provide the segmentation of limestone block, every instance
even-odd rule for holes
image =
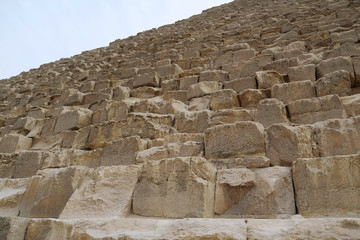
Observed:
[[[221,90],[211,93],[210,104],[210,106],[211,110],[216,111],[214,110],[229,109],[239,107],[239,101],[237,95],[235,91],[230,89],[223,89],[225,90]]]
[[[103,149],[101,160],[101,166],[127,165],[136,164],[136,157],[138,152],[144,150],[144,144],[138,136],[132,136],[126,138],[113,141],[106,145]]]
[[[95,92],[100,92],[110,88],[111,86],[112,85],[110,80],[105,80],[101,81],[97,81],[95,84],[94,89]]]
[[[317,55],[313,53],[306,53],[297,57],[298,62],[300,66],[304,65],[315,64],[315,65],[321,62],[322,60],[322,59],[321,55]],[[289,74],[291,70],[292,71],[293,70],[289,69]]]
[[[120,74],[120,78],[122,79],[126,79],[135,77],[138,74],[139,68],[133,67],[131,68],[127,68],[122,70]]]
[[[235,51],[233,55],[233,62],[241,62],[246,61],[250,59],[255,57],[255,50],[253,49],[244,49],[236,51]]]
[[[58,218],[75,189],[80,185],[87,168],[81,167],[70,167],[67,168],[39,170],[38,175],[32,176],[30,184],[20,200],[20,212],[19,216],[23,217],[48,218]]]
[[[108,143],[117,139],[123,137],[122,129],[125,127],[125,123],[123,121],[117,123],[107,122],[99,125],[92,128],[87,129],[84,131],[79,131],[76,136],[75,139],[76,148],[88,147],[92,149],[96,149],[105,147]],[[84,143],[85,140],[85,145]]]
[[[207,82],[207,81],[223,83],[228,80],[228,74],[226,71],[218,70],[208,70],[200,73],[199,78],[199,82]]]
[[[290,62],[289,64],[289,59],[281,59],[274,61],[268,64],[263,67],[264,70],[267,71],[269,70],[278,72],[280,74],[288,74],[289,72],[289,67],[291,67]]]
[[[253,119],[252,114],[249,110],[243,109],[232,109],[230,110],[224,110],[216,111],[213,115],[212,113],[210,126],[213,126],[225,124],[234,123],[241,121],[252,121]]]
[[[278,84],[284,83],[284,78],[282,75],[275,71],[270,70],[268,71],[260,71],[256,72],[256,78],[259,90],[260,89],[264,89],[271,88],[273,85]]]
[[[224,83],[224,89],[232,89],[236,91],[238,93],[242,92],[243,90],[250,89],[257,89],[256,80],[254,77],[247,77],[249,78],[245,78],[235,79],[231,81],[228,81]]]
[[[161,89],[159,88],[157,88],[145,86],[146,87],[139,87],[135,89],[131,90],[130,95],[131,97],[138,98],[147,99],[162,95],[161,94]]]
[[[346,156],[300,159],[293,164],[293,176],[296,195],[297,206],[300,214],[306,217],[359,217],[360,214],[360,154]]]
[[[27,133],[30,132],[34,127],[35,129],[36,123],[36,119],[29,117],[24,117],[22,118],[18,118],[14,124],[13,127],[14,130],[18,130],[22,129],[26,131]]]
[[[0,180],[0,215],[3,216],[17,216],[19,212],[19,206],[20,200],[23,194],[26,190],[29,184],[31,179],[30,178],[14,179],[7,179],[3,178],[1,179]]]
[[[330,33],[331,42],[334,43],[342,43],[347,42],[354,43],[358,42],[359,38],[357,33],[353,28],[352,30],[341,32],[335,32],[331,34]]]
[[[110,121],[120,121],[124,120],[128,116],[128,112],[129,110],[127,105],[121,102],[113,102],[107,111],[107,120]]]
[[[316,97],[316,94],[315,87],[312,81],[308,80],[304,81],[300,81],[294,82],[289,83],[277,84],[272,87],[271,94],[272,98],[275,98],[281,101],[286,104],[287,104],[292,101],[302,99],[312,98]]]
[[[27,117],[28,117],[36,119],[41,119],[45,118],[46,110],[42,108],[33,108],[28,112]]]
[[[174,126],[177,130],[178,132],[183,133],[198,133],[203,132],[209,127],[211,112],[209,111],[191,111],[187,112],[182,112],[176,115],[175,118],[175,122]]]
[[[360,94],[356,94],[354,95],[340,98],[345,109],[346,113],[348,117],[354,117],[358,115],[360,115]]]
[[[317,146],[320,156],[326,157],[328,156],[343,155],[352,154],[356,153],[360,151],[360,147],[359,143],[360,139],[360,118],[358,117],[347,119],[336,119],[330,120],[323,122],[314,124],[314,138],[317,143]]]
[[[295,214],[295,205],[293,188],[291,172],[291,168],[285,167],[273,167],[269,168],[256,169],[252,170],[255,174],[255,187],[250,190],[242,200],[224,213],[223,216],[229,215],[230,216],[239,216],[243,217],[250,216],[260,218],[285,218]]]
[[[26,137],[22,135],[16,134],[6,134],[0,141],[0,153],[11,153],[18,152],[24,150],[28,150],[31,148],[33,141],[31,138]]]
[[[350,75],[348,71],[343,70],[339,70],[331,73],[326,74],[325,76],[317,80],[315,84],[316,88],[317,95],[318,97],[327,95],[336,94],[340,96],[347,96],[351,94],[351,84]]]
[[[110,94],[106,93],[98,93],[100,92],[95,93],[91,92],[84,95],[83,105],[91,104],[104,100],[111,100],[113,93]]]
[[[18,153],[0,153],[0,178],[12,178],[14,173],[14,166],[15,160],[18,155]]]
[[[126,87],[118,86],[113,88],[113,100],[118,101],[120,101],[130,97],[130,88]]]
[[[133,88],[141,87],[146,86],[155,87],[159,87],[159,77],[157,73],[155,72],[150,73],[139,74],[133,79],[133,83],[132,84]]]
[[[288,122],[287,113],[285,105],[280,101],[274,98],[269,98],[271,99],[264,99],[259,102],[257,106],[255,117],[255,121],[259,122],[260,123],[266,128],[274,124],[279,123],[284,123]]]
[[[69,222],[62,221],[55,219],[32,219],[27,229],[26,234],[24,239],[70,239],[73,227],[73,226],[74,225]]]
[[[192,98],[189,105],[189,111],[199,111],[210,110],[210,106],[211,96],[207,95],[204,96],[196,98]]]
[[[159,161],[149,161],[145,163],[138,182],[136,185],[133,198],[133,212],[138,215],[156,217],[182,218],[187,217],[193,218],[212,217],[214,210],[214,197],[216,170],[203,158],[192,157],[190,158],[180,158],[166,159]]]
[[[340,56],[341,57],[332,58],[325,60],[324,60],[318,64],[317,69],[317,78],[321,78],[325,76],[326,74],[340,70],[344,70],[349,72],[350,76],[351,84],[353,87],[355,84],[355,77],[354,70],[351,59],[350,57],[346,57]]]
[[[65,106],[80,105],[83,103],[84,98],[84,94],[76,89],[68,88],[62,93],[59,101]]]
[[[130,213],[132,196],[136,184],[138,180],[138,175],[141,168],[140,166],[113,166],[111,167],[100,167],[94,170],[89,170],[80,185],[71,196],[66,205],[59,218],[67,219],[80,218],[102,218],[125,217]]]
[[[222,85],[219,83],[215,81],[203,81],[205,82],[201,82],[191,85],[187,90],[187,99],[190,100],[193,98],[200,97],[207,95],[218,90],[222,89]]]
[[[315,64],[306,64],[308,65],[304,65],[296,67],[289,67],[288,70],[289,71],[288,73],[289,81],[291,82],[302,81],[307,80],[316,81],[316,68]]]
[[[265,150],[264,135],[264,129],[262,125],[258,123],[247,121],[232,124],[228,124],[212,127],[205,131],[205,156],[208,158],[220,158],[241,156],[248,155],[264,154]]]
[[[204,153],[204,147],[203,142],[191,141],[187,141],[185,142],[180,142],[170,143],[166,145],[166,149],[169,157],[171,158],[178,157],[203,157]]]
[[[240,79],[238,78],[254,77],[256,72],[261,70],[261,67],[259,62],[254,60],[247,60],[249,61],[244,61],[240,63],[236,63],[229,66],[223,66],[223,70],[228,71],[229,73],[229,80]]]
[[[210,159],[209,161],[219,170],[223,169],[244,168],[261,168],[270,167],[270,159],[264,156],[244,156],[240,157],[233,158],[215,159]]]
[[[187,100],[187,91],[185,90],[181,90],[177,91],[169,91],[164,94],[164,100],[168,100],[172,99],[177,100],[182,102],[186,102]]]
[[[162,59],[164,60],[160,60],[155,63],[156,68],[157,67],[162,66],[171,65],[171,59]]]
[[[320,240],[335,239],[356,239],[360,230],[360,220],[355,218],[351,219],[331,218],[320,218],[316,219],[249,219],[247,223],[247,235],[248,239],[269,240],[275,239],[279,240],[298,239],[316,239]]]
[[[95,83],[95,81],[89,81],[84,83],[80,86],[80,87],[79,91],[83,93],[86,93],[94,91]]]
[[[168,151],[165,147],[161,146],[157,147],[153,147],[139,152],[138,153],[136,157],[136,164],[140,164],[146,162],[146,161],[159,160],[164,159],[169,157]]]
[[[356,79],[355,83],[355,87],[360,87],[360,57],[353,57],[352,60],[355,73],[355,77]]]
[[[164,78],[169,77],[176,76],[182,73],[183,71],[180,66],[176,64],[171,64],[173,65],[166,65],[157,67],[156,70],[160,78]]]
[[[76,130],[86,126],[90,125],[92,116],[92,111],[88,109],[82,108],[81,108],[74,110],[64,111],[61,113],[57,119],[53,134],[61,133],[67,130]]]
[[[94,151],[74,149],[62,149],[60,150],[52,150],[51,152],[47,152],[48,156],[44,160],[42,167],[42,169],[53,168],[61,168],[73,166],[83,166],[91,168],[96,168],[100,166],[101,151],[94,150]]]
[[[312,137],[312,127],[305,125],[297,126],[293,126],[286,124],[275,124],[266,129],[266,156],[269,157],[272,166],[278,166],[276,165],[287,166],[291,166],[291,164],[299,158],[304,158],[313,157],[313,146],[315,143]]]
[[[268,96],[264,93],[266,92],[256,89],[249,89],[242,91],[238,96],[241,107],[248,108],[255,108],[261,100],[266,99]]]
[[[334,49],[327,51],[326,51],[321,55],[323,55],[323,59],[326,60],[332,58],[334,58],[340,56],[360,56],[360,47],[356,44],[347,42],[340,45],[340,46]]]
[[[291,123],[302,124],[311,124],[316,122],[323,121],[334,118],[346,118],[346,113],[340,99],[337,95],[328,95],[326,96],[317,98],[305,99],[297,100],[289,103],[288,108],[290,116]]]
[[[195,75],[191,76],[188,76],[184,77],[179,80],[179,90],[187,90],[190,86],[199,82],[199,76]]]
[[[166,114],[177,114],[182,112],[186,112],[188,110],[188,106],[182,102],[177,100],[171,99],[170,100],[166,102],[166,103],[163,107],[163,113]]]
[[[178,79],[171,79],[167,80],[163,80],[162,79],[161,86],[163,93],[165,93],[169,91],[175,91],[179,90],[179,84],[180,80]]]
[[[252,171],[245,168],[238,168],[234,169],[226,169],[217,171],[216,189],[215,196],[215,214],[221,214],[223,213],[234,205],[240,202],[245,196],[255,185],[255,175]]]
[[[31,177],[36,174],[37,171],[42,167],[45,160],[49,155],[48,153],[37,151],[23,151],[19,153],[14,162],[14,173],[13,178],[24,178]]]
[[[25,235],[27,230],[27,228],[31,220],[31,219],[12,217],[0,217],[0,236],[5,240],[21,240],[25,239]]]

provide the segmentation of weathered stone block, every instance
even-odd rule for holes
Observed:
[[[36,119],[29,117],[24,117],[22,118],[18,118],[14,124],[13,127],[14,130],[18,130],[22,129],[27,133],[34,129],[36,125]]]
[[[344,70],[349,72],[350,76],[351,84],[353,87],[355,84],[355,77],[353,65],[350,57],[345,57],[341,56],[339,57],[333,58],[326,60],[324,60],[318,64],[317,69],[317,78],[320,78],[325,76],[326,74],[340,70]]]
[[[268,96],[264,93],[266,92],[256,89],[249,89],[242,91],[238,96],[241,107],[248,108],[255,108],[261,100],[266,99]]]
[[[284,83],[284,79],[282,75],[275,71],[269,70],[271,71],[260,71],[256,72],[256,79],[258,84],[258,88],[260,89],[264,89],[271,88],[273,85],[278,84]]]
[[[240,79],[238,78],[254,77],[256,72],[261,70],[261,67],[259,62],[254,60],[247,60],[249,61],[244,61],[240,63],[232,64],[228,66],[223,66],[223,70],[228,71],[229,73],[229,80]]]
[[[296,67],[289,67],[288,69],[288,73],[289,81],[291,82],[302,81],[307,80],[316,81],[316,68],[315,64],[307,64],[309,65],[305,65]]]
[[[16,134],[6,134],[0,141],[0,153],[11,153],[18,152],[22,150],[28,150],[31,148],[33,141],[31,138],[26,137],[22,135]]]
[[[360,94],[357,94],[349,96],[345,97],[342,97],[341,100],[345,110],[348,117],[354,117],[360,115]]]
[[[257,88],[256,81],[255,77],[247,77],[249,78],[245,78],[235,79],[231,81],[228,81],[224,83],[224,89],[232,89],[236,91],[238,93],[242,92],[243,90],[250,89],[255,89]]]
[[[187,76],[180,79],[179,84],[179,90],[186,90],[192,85],[198,83],[199,80],[199,76],[195,75],[191,76]]]
[[[241,62],[246,61],[254,57],[255,57],[255,50],[253,49],[244,49],[236,51],[233,54],[233,62]]]
[[[31,219],[20,218],[14,217],[0,217],[0,236],[5,240],[21,240],[25,239],[25,237],[29,223],[30,223]]]
[[[264,154],[265,150],[264,133],[264,129],[261,124],[248,121],[244,121],[233,124],[228,124],[212,127],[205,131],[205,156],[209,158],[215,158],[232,157],[248,155]]]
[[[164,100],[168,100],[172,99],[177,100],[182,102],[186,102],[187,100],[187,91],[185,90],[181,90],[177,91],[169,91],[164,94]]]
[[[292,101],[302,99],[312,98],[316,97],[316,94],[315,87],[312,81],[308,80],[306,81],[301,81],[289,83],[277,84],[272,87],[271,94],[272,98],[275,98],[281,101],[286,104],[287,104]]]
[[[300,159],[295,162],[293,166],[293,176],[295,188],[297,206],[300,214],[306,217],[359,217],[360,215],[360,155],[341,156],[335,157]]]
[[[211,96],[207,95],[204,96],[196,98],[192,98],[189,105],[189,111],[199,111],[210,110],[210,106]]]
[[[187,99],[189,100],[193,98],[200,97],[207,95],[218,90],[222,89],[222,88],[221,84],[215,81],[203,81],[205,82],[201,82],[191,85],[187,90]]]
[[[43,166],[44,160],[50,155],[46,153],[38,151],[23,151],[19,153],[14,162],[14,173],[13,178],[24,178],[31,177],[36,174],[36,172]]]
[[[76,218],[102,218],[125,217],[130,213],[131,205],[131,201],[136,182],[137,184],[140,166],[113,166],[111,167],[100,167],[94,170],[89,170],[83,180],[82,183],[71,196],[66,204],[64,209],[59,218],[71,219]]]
[[[336,33],[338,32],[333,33],[330,35],[332,43],[342,43],[347,42],[354,43],[358,42],[359,38],[357,33],[353,28],[352,30],[341,32]]]
[[[60,221],[56,219],[33,219],[28,226],[24,240],[25,239],[70,239],[71,235],[74,225],[68,222],[62,221]]]
[[[158,75],[162,78],[171,77],[176,76],[182,73],[183,71],[180,67],[180,66],[176,64],[171,64],[173,65],[166,65],[157,67],[156,72],[157,70]]]
[[[153,73],[146,73],[137,75],[133,80],[133,84],[132,85],[134,88],[146,86],[157,87],[159,87],[159,77],[157,73],[151,72]]]
[[[176,128],[178,132],[187,133],[194,133],[203,132],[209,127],[211,112],[209,111],[193,111],[189,112],[182,112],[176,115],[175,118],[175,122],[174,127]]]
[[[334,118],[346,118],[346,113],[340,99],[337,95],[328,95],[326,96],[317,98],[305,99],[297,100],[289,103],[288,108],[291,122],[299,124],[311,124],[316,122],[323,121]]]
[[[53,134],[61,133],[67,130],[76,130],[86,126],[90,125],[92,116],[92,111],[88,109],[81,108],[76,110],[63,111],[59,116],[57,119]]]
[[[3,216],[17,216],[19,212],[19,205],[21,198],[23,194],[26,190],[30,182],[30,178],[14,179],[7,179],[4,178],[0,179],[0,215]],[[0,226],[0,230],[2,230],[1,225]]]
[[[253,117],[251,111],[244,109],[233,109],[229,110],[222,110],[214,112],[211,116],[211,121],[210,126],[222,125],[223,124],[235,123],[241,121],[253,121]]]
[[[230,89],[224,89],[226,90],[222,90],[211,93],[210,104],[210,106],[211,110],[216,111],[214,110],[229,109],[239,107],[239,101],[237,95],[235,91]]]
[[[348,71],[343,70],[339,70],[331,73],[326,74],[325,76],[317,80],[315,84],[316,88],[316,92],[318,97],[327,95],[336,94],[340,96],[347,96],[351,94],[351,84],[350,75]]]
[[[120,76],[121,79],[126,79],[135,77],[138,73],[139,69],[135,67],[131,68],[127,68],[121,71]]]
[[[113,89],[113,100],[118,101],[120,101],[130,97],[130,88],[126,87],[118,86],[114,88]]]
[[[135,136],[130,137],[114,141],[106,145],[103,149],[101,160],[101,164],[102,166],[125,165],[129,165],[136,164],[136,156],[138,152],[144,149],[144,144],[139,137]]]
[[[271,99],[264,99],[262,100],[258,103],[256,112],[255,116],[255,120],[260,123],[266,128],[274,124],[279,123],[284,123],[288,122],[287,113],[285,105],[280,101],[274,98],[269,98]]]
[[[84,95],[83,93],[75,89],[69,88],[70,89],[66,89],[62,94],[59,101],[65,106],[80,105],[83,103]]]
[[[157,88],[145,86],[143,87],[139,87],[135,89],[131,90],[130,95],[131,97],[138,98],[147,99],[155,97],[161,95],[161,91],[162,92],[160,88]]]
[[[148,161],[165,159],[169,157],[169,154],[167,149],[163,146],[158,146],[160,147],[154,147],[138,152],[137,156],[136,157],[136,164],[140,164],[145,162]]]
[[[280,59],[275,61],[274,61],[264,66],[263,69],[266,71],[275,71],[281,74],[288,74],[290,65],[289,60],[290,59]]]
[[[199,78],[199,82],[213,81],[216,82],[223,83],[228,80],[228,74],[226,71],[218,70],[209,70],[201,72]]]
[[[312,138],[312,127],[304,125],[300,126],[293,126],[286,124],[275,124],[266,129],[266,156],[269,157],[272,166],[280,165],[285,166],[291,166],[291,164],[299,158],[313,157],[313,146],[316,144]]]

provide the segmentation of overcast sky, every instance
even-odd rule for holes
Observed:
[[[0,79],[7,78],[17,75],[32,68],[37,68],[42,64],[54,61],[64,57],[70,57],[83,51],[105,46],[117,39],[135,35],[139,32],[187,18],[208,8],[230,2],[232,0],[0,0]]]

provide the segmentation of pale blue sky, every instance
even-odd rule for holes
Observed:
[[[37,68],[42,64],[54,61],[64,57],[70,57],[83,51],[105,46],[117,39],[135,35],[139,32],[187,18],[208,8],[230,2],[232,0],[0,0],[0,79],[6,78],[17,75],[32,68]]]

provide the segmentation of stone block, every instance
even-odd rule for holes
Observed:
[[[304,158],[313,157],[313,146],[315,145],[315,141],[312,139],[312,135],[313,131],[311,126],[305,125],[297,126],[293,126],[286,124],[275,124],[266,129],[266,155],[270,160],[272,166],[291,166],[293,162],[300,158]]]
[[[42,168],[44,161],[49,155],[48,153],[37,151],[23,151],[19,153],[14,162],[14,173],[13,178],[24,178],[31,177],[36,174],[37,171]]]
[[[113,88],[113,98],[111,98],[115,101],[120,101],[130,97],[130,90],[131,92],[130,88],[126,87],[118,86]]]
[[[105,90],[110,88],[111,86],[112,85],[110,80],[104,80],[102,81],[98,81],[95,83],[94,90],[96,92],[101,92]]]
[[[343,70],[339,70],[331,73],[326,74],[325,76],[317,80],[315,84],[316,90],[317,95],[318,97],[327,95],[336,94],[340,96],[347,96],[351,94],[351,84],[350,75],[348,71]]]
[[[314,139],[317,144],[317,150],[322,157],[332,156],[339,155],[343,155],[354,154],[360,151],[360,118],[358,117],[347,119],[334,119],[314,124]]]
[[[14,124],[12,128],[14,129],[12,130],[22,130],[26,133],[28,133],[35,128],[36,124],[36,119],[29,117],[24,117],[22,118],[18,118]]]
[[[59,217],[67,202],[75,190],[80,184],[84,175],[85,175],[87,168],[81,167],[68,167],[70,168],[52,169],[48,169],[39,171],[38,174],[32,177],[31,181],[20,202],[20,211],[19,216],[33,218],[55,218]]]
[[[173,65],[166,65],[157,67],[156,70],[160,78],[172,77],[177,76],[183,72],[183,71],[180,66],[176,64],[171,64]]]
[[[129,215],[131,208],[131,201],[135,186],[138,180],[138,175],[141,168],[140,166],[113,166],[111,167],[100,167],[96,169],[88,171],[84,177],[83,181],[71,196],[67,202],[59,218],[66,219],[93,218],[102,218],[125,217]]]
[[[219,158],[232,157],[252,155],[265,154],[264,130],[263,126],[258,123],[247,121],[232,124],[228,124],[216,126],[210,128],[205,131],[205,156],[208,158]]]
[[[169,157],[169,155],[168,151],[165,147],[161,146],[157,147],[153,147],[139,152],[138,153],[136,157],[136,164],[141,164],[147,161],[158,160],[165,159]]]
[[[21,240],[25,239],[27,228],[31,220],[31,219],[20,218],[16,217],[0,217],[0,236],[5,240]]]
[[[355,95],[344,97],[341,98],[341,100],[345,110],[348,117],[354,117],[360,115],[360,94],[355,94]]]
[[[257,106],[255,117],[255,121],[259,122],[260,123],[266,128],[274,124],[279,123],[284,123],[288,122],[287,113],[287,111],[284,103],[274,98],[269,98],[271,99],[264,99],[259,102]]]
[[[325,76],[326,74],[334,72],[339,70],[343,70],[348,71],[350,75],[351,85],[352,86],[356,85],[355,84],[355,75],[353,66],[352,61],[350,57],[345,57],[341,56],[339,57],[331,58],[320,62],[317,67],[317,78],[321,78]]]
[[[210,110],[210,106],[211,96],[207,95],[204,96],[196,98],[192,98],[189,105],[189,111],[199,111]]]
[[[284,83],[284,78],[282,75],[275,71],[270,70],[268,71],[260,71],[256,72],[256,78],[259,90],[260,89],[267,89],[272,87],[273,85],[278,84]]]
[[[209,111],[190,111],[188,112],[182,112],[176,115],[175,118],[175,122],[174,126],[177,130],[178,132],[183,133],[200,133],[205,131],[209,126],[210,122],[211,112]]]
[[[168,100],[172,99],[177,100],[182,102],[186,102],[187,100],[187,91],[185,90],[181,90],[177,91],[169,91],[164,94],[164,100]]]
[[[136,185],[133,198],[133,213],[144,216],[157,217],[180,218],[188,217],[195,218],[212,217],[214,212],[214,199],[216,171],[211,164],[202,158],[190,157],[192,158],[180,158],[166,159],[159,161],[149,161],[145,163],[141,173],[139,181]]]
[[[359,39],[357,32],[353,29],[351,30],[350,30],[342,32],[335,32],[331,34],[330,35],[331,41],[333,44],[338,43],[350,42],[351,43],[357,43]]]
[[[199,82],[210,82],[208,81],[214,82],[212,81],[216,82],[223,83],[228,80],[228,72],[220,70],[208,70],[206,71],[202,71],[199,76]]]
[[[130,95],[131,97],[144,99],[148,99],[156,97],[156,96],[160,96],[162,92],[161,89],[162,88],[157,88],[145,86],[146,87],[139,87],[135,89],[131,90]]]
[[[61,113],[57,119],[53,134],[56,134],[61,133],[67,130],[76,130],[89,125],[91,124],[92,112],[91,110],[83,108],[78,109],[66,111],[66,110]]]
[[[226,89],[222,90],[211,93],[210,104],[210,106],[211,110],[216,111],[214,110],[229,109],[239,107],[239,101],[237,95],[235,91],[230,89]]]
[[[356,79],[355,83],[355,87],[360,87],[360,57],[353,57],[352,60],[355,73],[355,77]]]
[[[84,83],[80,86],[80,87],[79,91],[83,93],[86,93],[94,91],[95,83],[95,81],[89,81]]]
[[[179,90],[179,81],[180,83],[179,79],[171,79],[167,80],[163,80],[161,83],[161,87],[164,94],[165,93],[169,91],[175,91]]]
[[[250,60],[246,61],[239,63],[232,64],[227,66],[223,66],[223,70],[228,71],[229,73],[229,80],[240,79],[238,78],[254,77],[256,72],[261,70],[261,67],[259,62],[254,60]]]
[[[31,147],[33,143],[33,142],[32,138],[29,138],[22,135],[16,134],[6,134],[0,141],[0,153],[11,153],[18,152],[24,150],[29,150]]]
[[[199,76],[198,75],[194,75],[192,76],[187,76],[180,79],[179,84],[179,90],[186,90],[192,85],[198,83],[199,79]]]
[[[340,99],[338,95],[329,95],[317,98],[305,99],[297,100],[289,103],[288,108],[291,122],[298,124],[311,124],[316,122],[323,121],[334,118],[346,118],[346,113]]]
[[[169,157],[171,158],[178,157],[203,157],[204,153],[204,147],[203,142],[193,141],[187,141],[185,142],[180,142],[170,143],[166,145],[166,149]]]
[[[306,217],[360,217],[360,154],[355,155],[316,158],[300,159],[295,162],[293,166],[293,176],[296,195],[297,206],[300,214]]]
[[[27,229],[26,234],[24,239],[71,239],[71,234],[74,226],[75,225],[68,222],[62,221],[60,221],[56,219],[32,219]]]
[[[233,54],[233,61],[234,63],[239,62],[247,61],[248,60],[255,57],[255,50],[253,49],[243,49],[241,50],[235,51]]]
[[[19,205],[21,198],[23,194],[26,190],[29,184],[31,179],[30,178],[14,179],[9,179],[4,178],[0,179],[0,214],[2,217],[7,216],[17,216],[19,212]],[[1,229],[1,224],[0,226],[0,231]]]
[[[101,166],[127,165],[136,164],[136,157],[138,152],[144,150],[144,144],[138,136],[132,136],[127,138],[116,140],[106,145],[103,149],[101,160]]]
[[[75,89],[70,88],[68,89],[67,89],[62,93],[59,101],[65,106],[81,105],[83,102],[84,98],[84,94],[81,92]]]
[[[290,59],[281,59],[274,61],[264,66],[263,69],[266,71],[275,71],[281,74],[283,74],[285,75],[289,73],[289,67],[291,67],[289,60]]]
[[[315,64],[306,64],[308,65],[304,65],[296,67],[289,67],[288,70],[288,77],[290,82],[302,81],[307,80],[316,81],[316,68]]]
[[[88,150],[70,149],[62,149],[58,150],[53,150],[50,152],[45,152],[49,155],[44,160],[42,165],[42,169],[53,168],[62,168],[74,166],[83,166],[91,168],[96,168],[100,166],[101,151],[94,150],[92,151]]]
[[[91,92],[84,95],[83,105],[91,104],[104,100],[111,100],[113,93],[109,94],[105,93],[95,93]]]
[[[204,95],[212,94],[211,93],[222,89],[222,85],[219,83],[215,81],[203,81],[205,82],[201,82],[191,85],[187,90],[187,99],[190,100],[193,98],[205,96]]]
[[[250,89],[255,89],[257,88],[256,79],[253,77],[247,77],[249,78],[245,78],[235,79],[231,81],[228,81],[224,83],[224,89],[232,89],[238,93],[242,92],[243,90]]]
[[[222,216],[242,217],[244,218],[248,217],[263,218],[287,218],[295,214],[295,200],[291,172],[291,168],[287,167],[273,167],[269,168],[255,169],[253,171],[255,175],[255,185],[238,204],[236,204],[228,210],[224,212]]]
[[[248,168],[263,168],[270,167],[270,159],[265,156],[259,156],[261,155],[257,156],[245,156],[233,158],[215,159],[209,159],[209,160],[213,165],[215,167],[219,170],[223,169],[227,169]]]
[[[300,81],[294,82],[289,83],[277,84],[272,87],[271,93],[271,97],[277,99],[281,101],[285,104],[287,104],[290,102],[301,99],[313,98],[317,96],[316,95],[315,87],[312,81],[308,80],[304,81]]]
[[[266,99],[268,96],[264,93],[266,92],[256,89],[249,89],[242,91],[238,96],[241,107],[248,108],[255,108],[261,100]]]
[[[221,214],[232,207],[234,205],[240,202],[246,195],[255,185],[255,174],[251,170],[244,168],[236,168],[232,169],[225,169],[217,171],[216,189],[215,196],[215,214]]]
[[[153,73],[145,73],[137,75],[133,80],[132,86],[134,88],[146,86],[155,87],[159,87],[159,77],[157,73],[151,72]]]
[[[222,110],[214,112],[211,116],[211,121],[210,126],[222,125],[223,124],[235,123],[241,121],[253,121],[253,119],[252,112],[248,110],[244,109],[232,109],[230,110]]]
[[[135,77],[138,73],[139,69],[135,67],[131,67],[133,68],[129,68],[123,69],[120,73],[120,78],[123,79],[127,79]]]

